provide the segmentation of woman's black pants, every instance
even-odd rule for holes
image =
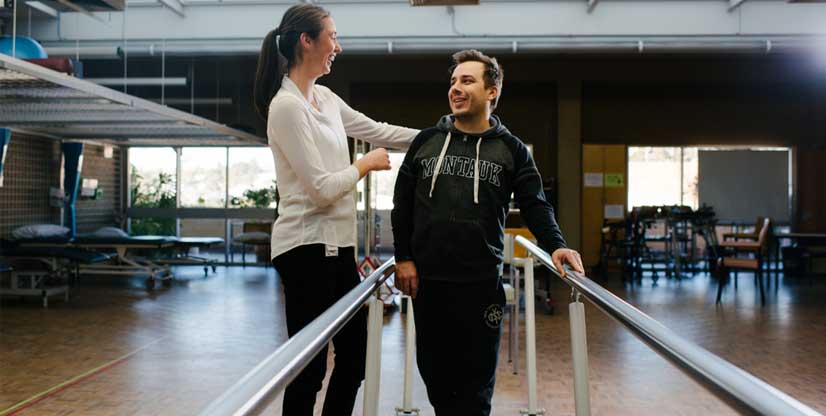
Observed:
[[[326,310],[360,282],[354,255],[353,247],[339,248],[336,256],[327,256],[324,244],[312,244],[298,247],[276,257],[272,261],[281,279],[284,289],[288,335],[292,337]],[[365,373],[365,364],[367,329],[367,311],[362,308],[333,339],[335,357],[333,370],[326,393],[322,416],[351,415],[357,393]],[[320,390],[327,368],[327,347],[325,347],[284,391],[283,416],[312,416],[317,394]]]

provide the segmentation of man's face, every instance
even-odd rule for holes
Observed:
[[[474,61],[470,61],[459,64],[453,71],[450,81],[450,87],[448,95],[450,108],[453,115],[458,118],[484,115],[488,112],[489,104],[496,96],[497,90],[495,86],[488,88],[485,87],[484,78],[485,63]]]

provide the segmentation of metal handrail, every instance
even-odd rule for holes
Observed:
[[[550,255],[522,236],[517,236],[515,241],[525,247],[529,253],[547,267],[575,290],[604,312],[625,326],[641,340],[716,396],[740,412],[746,414],[775,415],[789,416],[796,415],[822,415],[804,404],[718,356],[681,337],[658,322],[586,277],[566,267],[566,276],[562,277],[551,261]]]
[[[378,269],[285,343],[220,396],[208,405],[199,415],[205,416],[244,415],[257,414],[262,410],[295,378],[354,315],[395,269],[395,259],[391,258],[381,265]]]

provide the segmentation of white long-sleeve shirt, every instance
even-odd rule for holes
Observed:
[[[271,241],[271,254],[273,258],[298,246],[318,243],[339,247],[355,246],[356,240],[356,223],[355,186],[359,178],[359,171],[351,164],[347,140],[349,136],[383,147],[407,149],[419,130],[416,130],[377,122],[354,110],[327,87],[314,85],[313,94],[320,111],[311,105],[288,77],[284,75],[281,88],[270,103],[267,131],[269,144],[274,156],[280,201],[278,209],[279,216],[273,227]]]

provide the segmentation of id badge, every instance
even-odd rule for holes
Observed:
[[[334,257],[338,256],[339,250],[340,249],[336,246],[329,245],[325,245],[325,253],[326,257]]]

